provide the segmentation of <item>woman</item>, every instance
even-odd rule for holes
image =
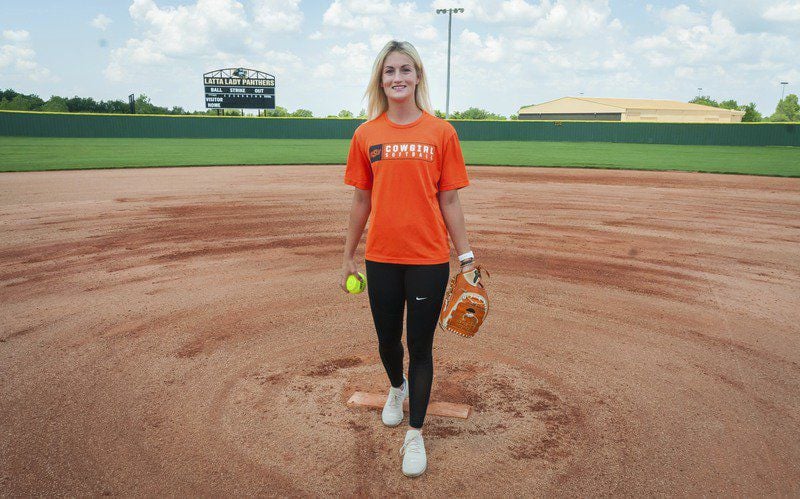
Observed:
[[[463,271],[471,270],[475,264],[469,245],[457,190],[470,184],[456,133],[450,123],[432,116],[425,73],[418,53],[409,42],[390,41],[378,54],[367,91],[369,120],[357,129],[352,139],[345,175],[345,183],[355,187],[344,251],[340,285],[344,291],[347,277],[358,273],[354,255],[369,215],[373,218],[367,237],[365,260],[369,300],[378,339],[380,355],[391,385],[382,416],[384,425],[397,427],[403,420],[403,400],[409,396],[409,426],[402,449],[404,475],[419,476],[426,470],[427,460],[421,432],[429,400],[433,376],[432,347],[434,333],[449,275],[450,251],[448,233],[454,244]],[[408,379],[403,374],[403,310],[407,303]]]

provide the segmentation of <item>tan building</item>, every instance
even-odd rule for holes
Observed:
[[[521,108],[519,112],[519,120],[594,120],[638,122],[706,123],[740,123],[745,112],[676,101],[662,100],[574,97],[565,97],[536,105]]]

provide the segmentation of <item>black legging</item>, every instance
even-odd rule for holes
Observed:
[[[422,428],[430,396],[433,374],[432,346],[435,329],[449,275],[449,263],[429,265],[409,265],[374,262],[367,260],[366,265],[369,299],[375,326],[378,335],[380,356],[392,386],[400,388],[403,382],[403,354],[402,337],[404,304],[408,302],[407,319],[407,341],[409,353],[409,393],[410,425],[415,428]]]

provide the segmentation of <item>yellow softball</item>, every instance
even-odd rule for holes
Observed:
[[[347,279],[346,283],[346,287],[349,293],[353,294],[357,294],[363,292],[367,284],[365,275],[359,272],[358,274],[362,280],[359,280],[356,276],[351,274]]]

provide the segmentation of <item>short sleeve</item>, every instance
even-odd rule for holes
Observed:
[[[438,187],[439,191],[458,189],[469,185],[465,164],[457,134],[454,129],[449,138],[445,141],[442,152],[442,168]]]
[[[362,146],[359,134],[357,130],[351,141],[350,150],[348,155],[344,180],[345,184],[354,186],[360,189],[367,190],[372,189],[373,180],[373,176],[370,162]]]

